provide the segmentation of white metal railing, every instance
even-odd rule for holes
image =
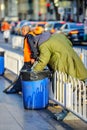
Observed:
[[[53,83],[51,84],[54,84],[50,86],[50,99],[54,101],[63,107],[67,109],[77,116],[83,120],[87,122],[87,86],[85,86],[84,82],[74,78],[73,79],[70,75],[68,78],[67,74],[59,72],[56,71],[54,74]]]
[[[4,57],[4,64],[6,69],[8,69],[18,75],[19,74],[21,69],[23,65],[23,55],[21,55],[15,52],[10,51],[12,50],[7,50],[3,48],[0,48],[0,51],[4,51],[5,52]]]
[[[20,36],[13,36],[12,39],[12,48],[19,48],[23,50],[23,45],[24,37]]]

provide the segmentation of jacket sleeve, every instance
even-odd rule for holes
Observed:
[[[40,48],[40,53],[38,61],[36,65],[34,66],[33,71],[37,71],[35,72],[40,71],[41,71],[46,67],[49,62],[51,54],[49,50],[46,46],[41,45],[39,48]]]
[[[37,59],[38,54],[38,50],[35,44],[34,37],[33,35],[29,34],[27,36],[28,43],[30,47],[31,53],[31,58],[36,59]]]

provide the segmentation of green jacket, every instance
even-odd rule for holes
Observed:
[[[54,71],[58,70],[59,71],[67,73],[67,74],[72,76],[73,77],[77,78],[81,80],[83,80],[87,78],[87,70],[84,66],[84,65],[79,57],[72,47],[72,45],[70,41],[62,34],[53,34],[49,39],[45,41],[41,44],[39,46],[40,55],[39,56],[39,60],[37,64],[35,65],[34,70],[35,71],[40,71],[44,69],[47,65],[48,63]]]

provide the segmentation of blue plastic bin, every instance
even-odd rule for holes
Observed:
[[[42,73],[41,72],[36,74],[33,74],[33,76],[32,76],[32,72],[22,72],[22,77],[21,75],[22,79],[22,86],[23,100],[24,108],[27,109],[39,109],[46,108],[48,106],[49,98],[49,89],[48,91],[49,87],[49,83],[50,81],[48,76],[47,71],[43,73],[47,73],[45,75]]]
[[[4,73],[4,52],[0,52],[0,75],[3,75]]]

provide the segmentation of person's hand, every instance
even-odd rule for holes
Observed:
[[[36,59],[31,59],[31,64],[34,64],[35,60]]]

